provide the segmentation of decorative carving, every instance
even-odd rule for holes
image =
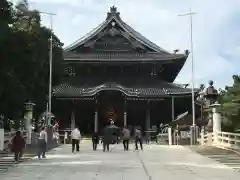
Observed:
[[[114,122],[116,121],[116,115],[115,111],[112,107],[108,109],[106,113],[106,117],[109,122],[110,120]]]
[[[111,31],[107,32],[110,34],[104,36],[95,43],[95,47],[93,47],[97,50],[124,50],[128,51],[133,49],[132,45],[129,42],[129,41],[120,35],[118,30],[114,28],[112,28]]]
[[[110,30],[109,28],[108,34],[112,35],[110,36],[116,36],[114,35],[120,34],[118,30],[114,27],[113,26]]]
[[[108,19],[113,16],[118,17],[116,18],[120,18],[120,13],[118,12],[116,7],[115,6],[111,6],[113,7],[110,7],[110,12],[107,13],[107,19]]]
[[[114,22],[116,21],[112,21],[111,25],[114,27],[116,23]]]
[[[73,67],[69,66],[70,67],[66,67],[64,70],[65,74],[67,74],[69,76],[75,76],[76,74],[75,69]]]

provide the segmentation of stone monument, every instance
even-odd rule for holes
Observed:
[[[24,127],[27,132],[27,139],[26,144],[31,144],[32,128],[33,113],[33,109],[35,105],[35,104],[30,101],[29,101],[24,104],[25,106],[24,121]]]

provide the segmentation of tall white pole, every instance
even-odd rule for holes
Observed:
[[[190,34],[191,38],[190,36],[191,42],[191,52],[192,66],[191,71],[192,69],[192,105],[193,125],[194,126],[196,125],[195,118],[195,97],[194,86],[195,88],[194,83],[195,80],[194,75],[194,60],[193,45],[193,26],[192,15],[193,15],[191,11],[191,8],[190,10],[190,14],[192,14],[188,17],[190,17]]]
[[[51,123],[51,116],[52,112],[51,114],[52,102],[52,53],[53,47],[52,47],[53,45],[52,40],[53,42],[52,32],[53,34],[52,27],[52,15],[50,14],[49,13],[50,17],[50,28],[51,32],[50,39],[49,57],[49,88],[48,109],[49,114],[48,121],[48,125],[52,124]]]
[[[195,100],[194,83],[194,61],[193,44],[193,25],[192,16],[197,13],[195,13],[191,11],[191,8],[190,11],[191,12],[184,14],[178,16],[189,16],[190,24],[190,38],[191,54],[191,71],[192,81],[191,79],[192,83],[192,120],[193,118],[192,122],[192,125],[195,126],[196,126],[195,115]]]

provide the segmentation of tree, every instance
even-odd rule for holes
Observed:
[[[49,39],[52,32],[47,28],[41,25],[41,21],[39,12],[35,10],[30,12],[28,16],[23,15],[18,11],[13,9],[11,4],[5,0],[1,0],[0,7],[3,13],[0,17],[0,27],[1,35],[4,34],[0,40],[0,48],[1,58],[0,63],[1,67],[0,72],[0,113],[4,113],[5,117],[18,118],[22,115],[23,105],[26,100],[33,100],[37,105],[37,113],[39,113],[45,109],[46,95],[48,94],[49,70]],[[62,72],[62,61],[63,63],[62,48],[63,45],[60,41],[57,36],[53,34],[53,85],[58,82]]]
[[[27,94],[29,99],[33,101],[37,104],[37,111],[40,112],[45,109],[46,95],[48,94],[49,74],[49,50],[50,42],[51,30],[41,25],[40,15],[38,11],[34,10],[29,12],[27,16],[17,13],[13,27],[14,30],[18,31],[19,37],[22,46],[21,52],[25,52],[21,56],[21,62],[25,64],[23,69],[21,64],[16,65],[16,71],[18,72],[20,81],[26,88]],[[53,34],[53,85],[58,83],[60,77],[62,72],[62,61],[63,63],[62,48],[63,45],[60,41],[57,36]],[[17,48],[20,44],[16,44]]]
[[[222,105],[221,111],[225,117],[227,117],[231,122],[233,127],[236,129],[240,127],[240,76],[236,75],[233,75],[233,85],[230,87],[226,86],[224,91],[222,88],[219,92],[219,97],[218,99],[219,101]]]

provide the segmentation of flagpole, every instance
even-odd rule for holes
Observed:
[[[192,88],[191,86],[192,98],[192,128],[191,126],[192,134],[192,139],[191,144],[195,144],[196,138],[196,128],[195,111],[195,99],[194,82],[195,81],[194,74],[194,62],[193,39],[193,15],[197,14],[194,12],[192,12],[191,7],[189,13],[177,15],[180,16],[189,16],[190,35],[190,39],[191,55],[191,80]]]

